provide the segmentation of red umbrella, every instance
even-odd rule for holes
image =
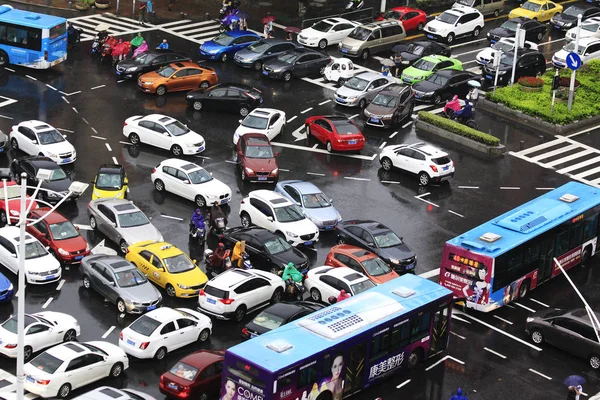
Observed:
[[[267,15],[261,19],[261,23],[264,24],[268,24],[266,23],[272,22],[276,20],[276,17],[272,15]]]
[[[284,30],[285,32],[292,33],[300,33],[301,31],[301,29],[297,27],[291,26],[287,26]]]

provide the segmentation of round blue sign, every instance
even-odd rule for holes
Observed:
[[[566,63],[568,68],[572,70],[576,70],[580,68],[582,63],[580,56],[575,52],[571,52],[567,55],[566,59]]]

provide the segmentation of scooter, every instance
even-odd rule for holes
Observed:
[[[306,288],[303,282],[296,282],[291,278],[286,281],[286,287],[285,292],[287,296],[291,299],[301,301],[303,298],[305,291],[306,293]]]
[[[105,32],[99,32],[94,38],[91,49],[91,53],[92,55],[100,53],[101,50],[103,45],[107,39],[108,37],[108,33],[104,31]]]
[[[211,226],[210,229],[212,233],[218,236],[222,234],[226,229],[226,225],[225,218],[223,217],[217,217],[214,222],[214,226]]]
[[[242,261],[243,269],[247,270],[252,269],[253,269],[253,266],[247,253],[244,253],[242,256],[243,263]]]
[[[209,249],[205,249],[204,254],[205,260],[206,272],[213,276],[213,277],[227,270],[232,268],[231,255],[231,250],[226,250],[222,261],[218,260],[217,259],[213,251]]]
[[[189,234],[190,240],[195,240],[198,246],[203,246],[205,242],[206,236],[206,230],[201,228],[197,228],[192,221],[191,223],[190,221],[189,227],[190,229]]]
[[[223,17],[218,21],[220,22],[219,31],[222,33],[227,31],[231,31],[235,30],[236,26],[239,22],[239,18],[236,14],[240,11],[237,9],[232,9]]]
[[[224,0],[223,3],[219,13],[219,19],[222,19],[228,12],[228,11],[239,8],[241,4],[242,3],[238,0],[233,0],[231,6],[228,6]]]
[[[356,1],[354,1],[350,0],[346,7],[346,12],[358,10],[363,8],[364,4],[364,0]]]

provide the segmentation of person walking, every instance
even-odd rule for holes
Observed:
[[[154,23],[153,4],[152,0],[148,0],[147,3],[146,14],[147,12],[147,18],[148,22],[153,23]]]
[[[464,393],[463,392],[461,388],[458,388],[456,394],[451,397],[450,400],[468,400],[466,396],[462,394]]]
[[[569,392],[568,393],[567,400],[580,400],[581,393],[583,392],[582,385],[578,385],[574,386],[569,386],[568,388]]]
[[[147,7],[146,2],[139,1],[139,7],[138,11],[139,25],[141,26],[145,26],[146,14]]]
[[[467,98],[472,104],[473,109],[475,109],[478,98],[478,88],[476,87],[472,87],[467,96]]]

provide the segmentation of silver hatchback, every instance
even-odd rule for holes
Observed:
[[[380,92],[395,82],[392,78],[373,72],[363,72],[351,78],[341,87],[334,93],[334,100],[337,104],[352,107],[356,107],[365,108],[370,101]]]

